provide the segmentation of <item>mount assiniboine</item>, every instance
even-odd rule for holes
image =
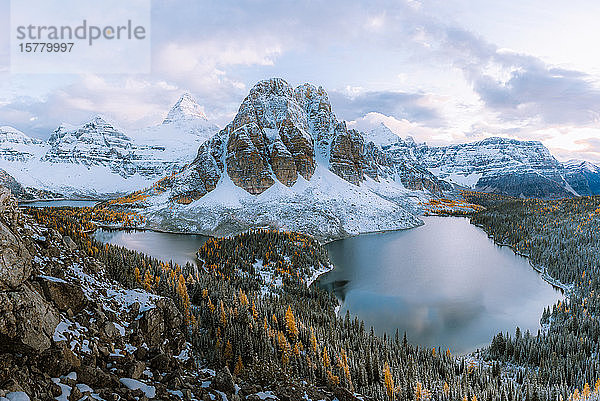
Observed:
[[[86,197],[99,198],[122,194],[148,186],[161,177],[177,171],[192,160],[199,145],[218,131],[217,126],[208,121],[201,108],[188,94],[184,94],[170,111],[162,124],[128,133],[102,116],[97,116],[81,126],[60,125],[46,141],[31,138],[22,132],[10,127],[0,127],[0,169],[12,177],[31,193],[33,189],[49,191],[69,197]]]

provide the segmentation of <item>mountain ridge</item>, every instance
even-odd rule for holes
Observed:
[[[113,197],[146,187],[163,176],[171,174],[193,160],[197,147],[216,132],[218,127],[209,121],[204,114],[198,114],[193,111],[202,107],[188,94],[184,94],[169,111],[170,121],[140,130],[127,132],[116,123],[101,115],[97,115],[80,125],[60,124],[46,141],[32,139],[15,129],[8,127],[0,128],[0,166],[22,185],[62,194],[68,197],[93,197],[100,198]]]

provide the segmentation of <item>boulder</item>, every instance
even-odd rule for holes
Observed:
[[[77,245],[70,236],[63,236],[62,240],[64,245],[70,250],[74,250],[77,249]]]
[[[45,276],[40,276],[35,279],[40,285],[46,299],[54,303],[59,310],[64,311],[71,309],[73,313],[78,313],[86,306],[86,298],[81,287],[57,278]]]
[[[61,342],[44,351],[39,359],[41,369],[52,377],[60,377],[78,369],[81,365],[81,359],[66,346],[65,342]]]
[[[108,321],[104,323],[103,331],[107,338],[111,339],[115,339],[119,337],[120,337],[120,332],[112,321]]]
[[[223,392],[227,394],[231,394],[235,392],[235,385],[232,374],[226,365],[224,368],[216,372],[214,379],[211,383],[211,387],[215,389]]]
[[[58,311],[27,283],[15,291],[0,292],[0,351],[5,350],[12,352],[30,352],[39,353],[49,348],[53,337],[54,331],[59,322],[59,316]]]
[[[343,387],[336,387],[334,390],[334,394],[336,398],[340,401],[361,401],[362,398],[358,398],[358,397],[354,395],[354,393],[347,389]]]

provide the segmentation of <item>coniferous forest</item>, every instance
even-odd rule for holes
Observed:
[[[500,333],[492,339],[489,347],[474,355],[454,356],[450,351],[417,347],[401,333],[379,336],[357,319],[336,316],[337,299],[323,289],[307,285],[312,273],[330,265],[325,249],[311,237],[294,233],[257,230],[233,237],[208,240],[198,252],[199,265],[180,266],[163,262],[124,248],[96,242],[89,234],[90,221],[67,209],[28,209],[29,214],[73,237],[80,246],[108,266],[111,277],[130,287],[138,287],[174,298],[189,324],[189,338],[204,365],[215,368],[227,365],[234,374],[256,383],[304,381],[331,389],[340,388],[379,400],[576,400],[597,397],[600,390],[599,327],[600,291],[600,198],[593,197],[548,201],[490,197],[466,193],[465,199],[487,207],[472,216],[470,221],[483,229],[500,244],[511,246],[514,251],[529,257],[532,265],[552,281],[566,289],[567,300],[547,308],[541,318],[543,330],[538,333],[521,332],[517,327],[514,333]]]

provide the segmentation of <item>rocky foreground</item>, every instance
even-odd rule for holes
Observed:
[[[140,400],[155,399],[168,400],[309,399],[332,399],[334,394],[299,383],[247,383],[233,376],[227,367],[216,371],[204,368],[186,338],[188,327],[173,300],[140,290],[128,290],[107,277],[105,266],[82,250],[71,238],[35,222],[32,218],[21,213],[9,190],[0,186],[0,400]],[[353,399],[352,393],[339,392],[338,399]]]

